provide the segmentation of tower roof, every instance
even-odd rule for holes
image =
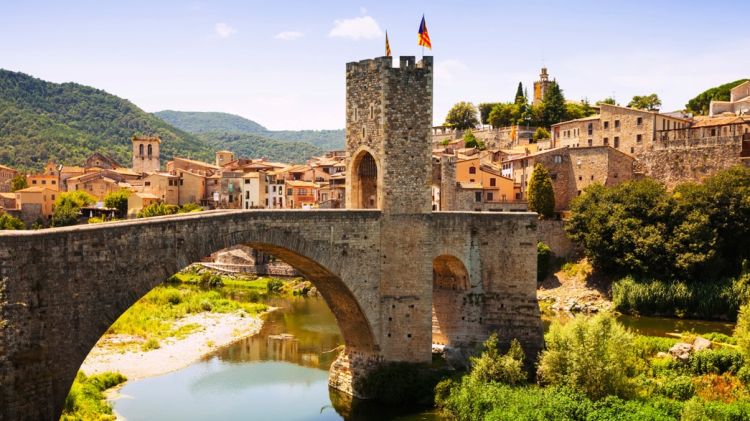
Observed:
[[[161,141],[159,136],[133,136],[132,138],[132,142],[153,142],[160,143]]]

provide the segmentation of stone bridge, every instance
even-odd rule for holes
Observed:
[[[355,379],[385,361],[430,362],[432,340],[452,346],[471,346],[496,330],[505,341],[518,337],[533,356],[541,345],[541,330],[535,290],[536,251],[535,242],[535,214],[445,213],[391,217],[373,210],[255,211],[219,211],[36,231],[0,233],[0,406],[2,419],[56,419],[82,360],[112,323],[137,300],[177,271],[213,252],[241,243],[274,255],[290,263],[314,283],[335,315],[347,347],[329,374],[331,385],[354,394]]]

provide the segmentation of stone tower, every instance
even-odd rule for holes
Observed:
[[[540,104],[543,100],[548,88],[549,84],[549,78],[546,67],[542,67],[540,75],[540,79],[534,83],[534,94],[533,105]]]
[[[417,63],[414,56],[400,57],[399,67],[393,67],[391,56],[348,63],[346,67],[346,151],[347,165],[346,192],[346,207],[352,209],[380,209],[386,214],[408,214],[427,213],[431,212],[431,135],[432,119],[433,59],[429,56]]]
[[[160,169],[160,138],[157,136],[134,136],[132,139],[132,170],[137,173],[158,172]]]
[[[233,152],[225,150],[215,152],[215,165],[221,167],[222,167],[228,163],[235,160],[235,156]]]

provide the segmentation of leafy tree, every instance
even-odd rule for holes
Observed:
[[[722,101],[728,101],[730,98],[730,91],[735,87],[749,80],[749,79],[742,79],[736,81],[724,84],[709,89],[705,91],[688,101],[686,105],[686,110],[697,115],[707,115],[709,112],[709,108],[711,100]]]
[[[467,130],[476,127],[479,123],[477,115],[477,110],[471,102],[459,102],[450,109],[445,119],[445,125],[460,130]]]
[[[108,194],[104,199],[104,205],[109,208],[113,208],[117,209],[117,212],[120,217],[124,217],[127,213],[128,209],[128,199],[131,194],[130,190],[124,189],[119,189],[121,190],[114,191]]]
[[[178,213],[180,207],[173,205],[168,205],[160,202],[147,206],[137,213],[137,218],[144,218],[157,216],[170,215]]]
[[[0,230],[21,230],[25,229],[25,224],[21,220],[10,215],[5,213],[0,215]]]
[[[16,191],[24,189],[28,187],[28,182],[25,174],[20,173],[18,174],[12,178],[11,183],[11,191],[15,192]]]
[[[551,324],[549,332],[545,336],[546,350],[541,354],[538,371],[539,377],[542,383],[558,386],[565,386],[581,391],[595,400],[611,395],[628,397],[632,395],[634,385],[631,379],[638,373],[639,364],[633,335],[620,325],[612,315],[601,314],[590,318],[579,316],[564,324],[556,321]]]
[[[542,164],[537,163],[534,168],[529,184],[527,196],[529,209],[539,214],[540,218],[548,218],[554,216],[555,204],[555,198],[550,175],[547,169]]]
[[[642,96],[634,96],[628,105],[628,107],[645,110],[651,110],[658,109],[662,104],[657,94],[653,93],[648,95]]]
[[[545,139],[549,139],[552,137],[551,136],[548,130],[542,127],[538,127],[535,131],[533,135],[533,139],[537,141],[540,140]]]
[[[524,371],[523,364],[525,356],[520,344],[516,339],[512,340],[508,352],[504,355],[500,353],[497,334],[493,333],[483,344],[484,349],[482,353],[479,357],[471,357],[470,360],[472,368],[469,376],[473,381],[485,383],[493,382],[514,385],[522,383],[526,380],[527,375]]]
[[[74,207],[79,208],[92,205],[97,201],[95,197],[85,191],[81,190],[74,191],[63,193],[59,195],[55,203],[55,207],[61,206],[65,204],[69,204]]]
[[[495,106],[490,113],[488,121],[494,127],[506,127],[515,124],[519,116],[518,106],[516,104],[506,103],[501,103],[495,105]]]
[[[602,104],[617,105],[615,98],[613,98],[611,96],[599,101],[598,100],[596,104],[598,105]]]
[[[566,119],[566,102],[562,90],[555,80],[549,83],[549,84],[543,100],[544,105],[541,118],[543,118],[541,122],[544,127],[548,127]]]
[[[76,206],[73,201],[65,201],[60,204],[55,206],[51,221],[51,226],[58,227],[77,225],[80,214],[80,207]]]
[[[481,103],[476,107],[478,107],[482,124],[489,124],[489,116],[492,110],[495,106],[500,103]]]
[[[578,119],[590,116],[595,114],[595,110],[586,102],[579,103],[581,104],[573,103],[566,103],[565,107],[566,113],[565,119],[568,120]]]

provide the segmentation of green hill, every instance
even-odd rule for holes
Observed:
[[[265,132],[268,130],[261,125],[251,120],[232,114],[217,112],[185,112],[166,110],[154,113],[154,114],[169,124],[187,132],[196,134],[210,132],[255,133]]]
[[[58,84],[44,81],[22,73],[0,69],[0,163],[21,169],[38,170],[50,159],[69,165],[82,164],[90,154],[97,151],[109,154],[124,164],[130,161],[130,139],[134,134],[159,135],[162,140],[162,160],[169,160],[175,155],[213,161],[213,149],[205,142],[193,135],[173,127],[151,114],[145,112],[130,102],[101,90],[73,83]]]
[[[209,132],[196,135],[217,150],[224,149],[230,150],[240,157],[265,158],[272,161],[296,163],[303,163],[310,157],[323,154],[323,150],[308,143],[300,142],[285,142],[270,139],[261,135],[250,133],[236,133]]]
[[[154,114],[168,123],[180,129],[193,134],[208,133],[226,133],[253,134],[278,141],[283,142],[305,142],[325,151],[343,149],[345,135],[343,129],[335,130],[270,131],[263,126],[256,122],[236,115],[216,112],[195,112],[161,111]],[[255,139],[261,139],[256,136]]]
[[[749,80],[749,79],[741,79],[739,80],[708,89],[690,100],[686,105],[686,110],[697,115],[707,115],[709,112],[709,108],[711,100],[722,101],[729,101],[730,97],[730,90],[735,87]]]

